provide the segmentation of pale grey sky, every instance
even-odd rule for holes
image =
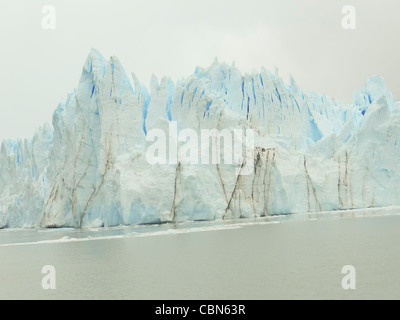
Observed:
[[[60,101],[77,86],[84,61],[91,48],[96,48],[106,57],[114,55],[120,59],[128,72],[134,72],[147,87],[152,73],[158,77],[169,76],[174,80],[190,75],[197,65],[208,67],[217,56],[219,61],[234,62],[244,72],[258,70],[263,66],[272,71],[277,67],[285,81],[291,73],[304,91],[313,90],[347,102],[351,101],[352,93],[361,87],[368,76],[381,75],[396,98],[400,100],[400,42],[398,38],[400,31],[400,2],[396,0],[333,0],[329,1],[313,0],[196,0],[45,0],[2,0],[0,4],[0,71],[0,139],[33,136],[34,130],[45,122],[51,122],[52,113]],[[356,8],[357,30],[343,30],[341,8],[345,5],[352,5]],[[56,10],[56,30],[43,30],[41,25],[43,5],[53,5]]]

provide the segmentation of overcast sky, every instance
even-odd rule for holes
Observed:
[[[244,72],[260,70],[262,65],[272,71],[277,66],[284,80],[288,80],[290,73],[305,91],[313,90],[347,102],[351,100],[353,92],[362,86],[367,76],[382,75],[396,99],[400,100],[400,40],[400,2],[396,0],[329,0],[239,0],[125,0],[2,0],[0,4],[0,93],[0,139],[32,136],[36,128],[45,122],[51,122],[52,113],[60,101],[77,86],[84,61],[91,48],[96,48],[107,58],[113,55],[118,57],[128,72],[134,72],[147,87],[152,73],[159,78],[165,75],[170,76],[173,80],[190,75],[197,65],[207,67],[218,57],[219,61],[234,62]],[[351,4],[356,8],[356,30],[343,30],[341,23],[343,6]],[[41,27],[43,5],[53,5],[56,10],[56,30],[46,30]]]

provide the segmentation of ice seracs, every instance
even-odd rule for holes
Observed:
[[[126,73],[118,59],[114,57],[107,60],[96,50],[92,50],[86,60],[78,86],[54,112],[52,126],[46,125],[39,129],[31,140],[3,141],[0,148],[0,227],[93,227],[195,220],[208,220],[345,209],[400,205],[400,167],[398,163],[400,156],[400,104],[396,103],[380,77],[367,78],[365,86],[355,93],[353,103],[345,104],[318,93],[305,94],[292,78],[288,85],[280,77],[263,69],[259,73],[243,74],[234,66],[216,62],[206,69],[198,67],[192,75],[176,83],[166,77],[160,80],[153,76],[148,90],[135,76]],[[189,127],[200,135],[202,129],[254,130],[254,157],[245,161],[253,161],[253,172],[248,175],[237,175],[238,164],[186,164],[180,163],[150,164],[145,157],[150,143],[145,135],[154,128],[168,133],[170,122],[176,122],[178,131]]]

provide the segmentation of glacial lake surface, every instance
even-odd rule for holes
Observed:
[[[28,229],[0,230],[0,299],[221,299],[225,300],[234,299],[258,300],[271,299],[400,299],[400,208],[389,208],[328,212],[315,214],[291,215],[229,221],[201,222],[78,230],[74,229]],[[47,265],[54,266],[56,290],[44,290],[42,286],[42,268]],[[346,265],[354,266],[356,289],[344,290],[342,286],[342,268]]]

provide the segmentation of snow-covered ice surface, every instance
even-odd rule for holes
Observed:
[[[292,213],[301,214],[353,209],[377,208],[400,205],[400,102],[394,102],[381,77],[368,78],[365,86],[355,93],[352,103],[345,104],[318,93],[304,93],[291,78],[290,84],[284,84],[277,72],[273,74],[265,70],[244,75],[233,66],[216,62],[206,69],[198,67],[192,75],[176,83],[167,78],[152,78],[149,90],[133,75],[128,75],[116,57],[107,60],[93,49],[86,60],[78,86],[54,112],[52,126],[46,124],[36,132],[31,140],[2,141],[0,153],[0,228],[53,227],[89,228],[192,221],[263,217]],[[253,129],[255,133],[254,172],[249,175],[235,176],[236,165],[196,165],[182,164],[150,165],[146,159],[147,142],[146,135],[151,129],[161,129],[167,132],[170,121],[177,121],[178,130],[189,128],[201,133],[199,129]]]

